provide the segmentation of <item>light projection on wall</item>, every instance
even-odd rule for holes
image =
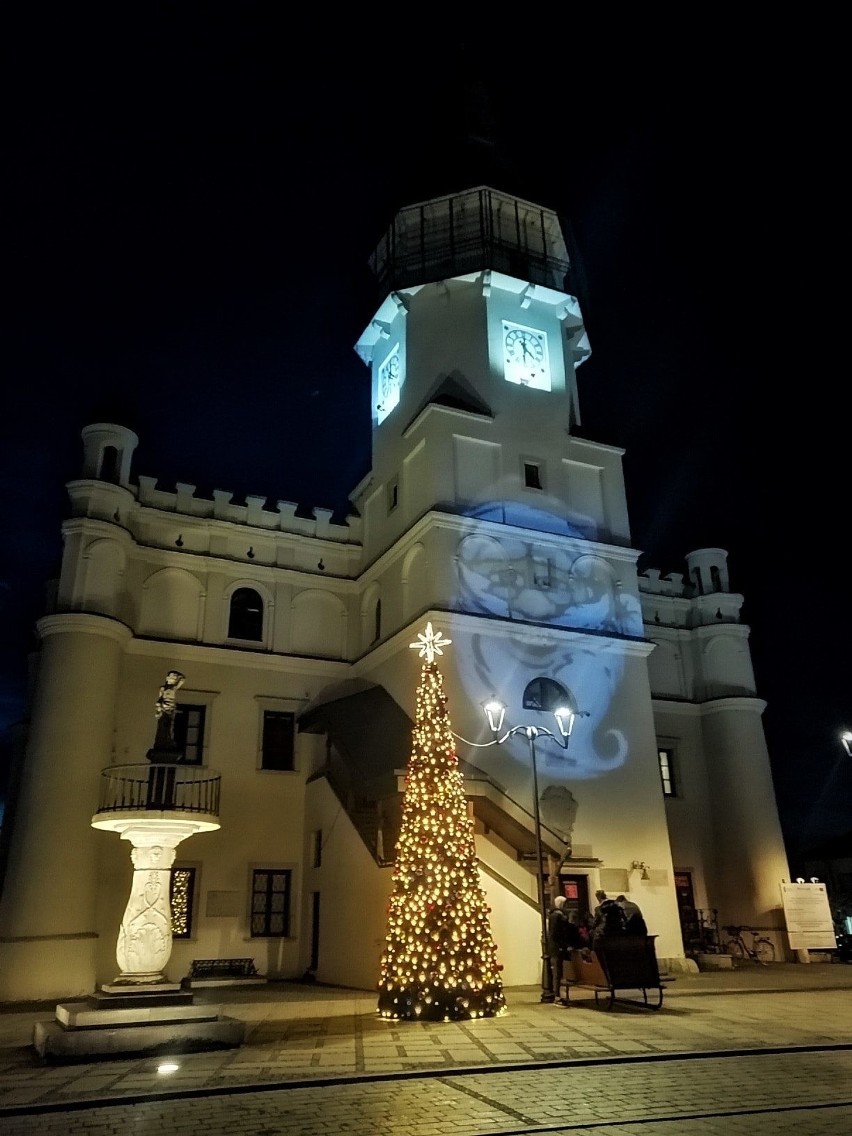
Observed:
[[[613,709],[624,673],[625,659],[618,637],[643,638],[641,608],[637,597],[623,594],[612,567],[601,557],[586,551],[575,539],[560,545],[508,533],[470,534],[459,542],[456,557],[457,589],[455,604],[458,611],[485,614],[518,624],[517,636],[473,636],[469,650],[458,652],[460,676],[472,701],[480,700],[483,692],[500,691],[514,720],[525,720],[531,712],[522,705],[523,692],[537,677],[553,681],[572,691],[578,707],[588,715],[584,728],[571,743],[575,763],[561,774],[557,768],[550,770],[555,780],[572,781],[596,777],[625,763],[627,756],[626,736]],[[547,626],[585,632],[569,645],[546,634]],[[512,754],[519,761],[526,761],[525,747],[513,738]]]
[[[575,537],[579,539],[594,540],[598,538],[597,526],[592,518],[574,513],[572,519],[559,515],[558,510],[561,504],[556,498],[543,497],[543,501],[553,501],[553,511],[532,507],[526,504],[509,500],[495,500],[479,504],[467,512],[468,516],[507,525],[512,525],[540,532],[548,532],[563,536]]]
[[[481,612],[510,619],[531,620],[558,626],[641,637],[643,630],[640,605],[636,598],[622,594],[611,568],[601,557],[578,551],[570,546],[559,547],[508,535],[499,538],[484,534],[471,534],[459,543],[456,558],[459,585],[457,599],[461,610]]]

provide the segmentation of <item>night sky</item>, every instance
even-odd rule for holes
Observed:
[[[710,545],[728,549],[732,588],[742,593],[788,850],[852,830],[852,765],[836,739],[852,713],[844,654],[852,632],[845,552],[829,550],[832,531],[848,509],[839,364],[828,356],[829,290],[824,269],[839,231],[839,159],[831,158],[830,70],[807,86],[790,60],[816,67],[812,44],[803,41],[766,53],[762,28],[692,34],[642,21],[615,42],[567,15],[518,35],[448,27],[405,31],[377,18],[333,30],[289,26],[275,5],[140,7],[134,16],[39,9],[39,25],[6,28],[2,245],[4,386],[0,462],[2,630],[0,706],[4,728],[23,717],[26,658],[46,581],[58,568],[66,482],[80,473],[82,426],[107,419],[132,427],[140,437],[134,472],[195,485],[344,510],[351,491],[370,466],[369,374],[352,348],[376,306],[368,256],[398,207],[484,182],[559,211],[575,251],[574,276],[593,352],[578,374],[583,436],[626,448],[625,469],[634,545],[644,552],[640,567],[685,572],[685,553]]]

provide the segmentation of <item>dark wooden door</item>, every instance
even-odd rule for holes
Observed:
[[[701,928],[695,907],[692,874],[687,871],[675,871],[674,877],[676,893],[684,950],[687,955],[698,953],[701,949]]]

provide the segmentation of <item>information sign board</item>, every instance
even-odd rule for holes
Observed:
[[[826,885],[818,882],[812,883],[797,882],[780,884],[790,949],[835,950],[837,946],[834,924],[829,904]]]

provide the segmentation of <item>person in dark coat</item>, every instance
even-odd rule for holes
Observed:
[[[592,931],[592,949],[595,949],[596,943],[602,938],[624,934],[626,920],[622,908],[614,899],[610,899],[602,892],[597,892],[595,897],[600,898],[600,903],[596,909]]]
[[[633,901],[628,899],[622,894],[617,897],[616,901],[621,907],[625,916],[625,931],[627,935],[646,936],[648,932],[646,923],[639,906]]]
[[[564,910],[565,896],[556,896],[554,904],[548,915],[547,930],[547,947],[550,965],[554,999],[558,1002],[562,1001],[559,994],[562,971],[562,961],[570,957],[571,948],[580,945],[580,938],[578,929]]]

